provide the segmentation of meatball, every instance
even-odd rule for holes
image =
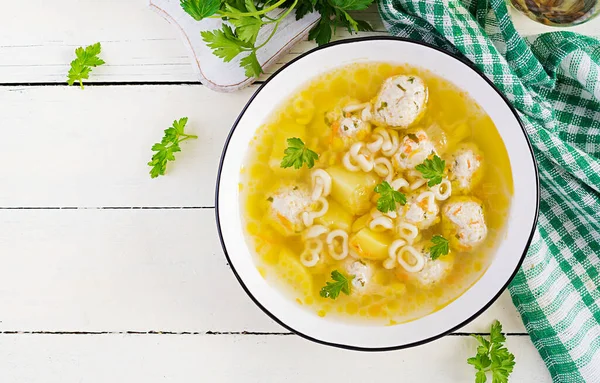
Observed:
[[[326,123],[331,126],[331,136],[332,148],[335,150],[341,150],[346,149],[354,143],[364,139],[371,133],[371,125],[369,121],[371,117],[370,112],[372,105],[369,103],[360,103],[356,100],[350,99],[344,102],[345,106],[343,108],[338,106],[325,115]]]
[[[436,154],[437,152],[435,146],[426,133],[422,130],[419,130],[414,133],[410,133],[403,138],[401,142],[398,151],[393,155],[394,165],[401,170],[413,169],[418,165],[424,162],[432,153]]]
[[[365,136],[369,131],[370,125],[366,122],[362,120],[355,116],[351,116],[342,118],[339,123],[339,136],[349,138],[353,138],[357,136]]]
[[[302,213],[309,210],[312,202],[311,198],[311,194],[306,187],[302,187],[290,185],[285,185],[277,189],[268,199],[270,203],[268,211],[268,216],[272,225],[277,231],[286,236],[298,234],[305,228],[302,218]]]
[[[387,125],[394,128],[403,129],[407,128],[420,117],[425,109],[428,97],[427,87],[422,79],[416,76],[399,75],[388,78],[384,83],[376,98],[374,103],[373,120],[377,125]]]
[[[364,139],[371,133],[371,124],[353,115],[349,115],[348,117],[343,117],[339,120],[338,120],[331,124],[332,131],[331,135],[332,149],[337,150],[342,150],[347,149],[354,143]]]
[[[482,174],[483,157],[475,145],[463,145],[452,155],[450,163],[450,170],[449,177],[451,182],[452,180],[453,189],[462,192],[468,192],[481,180]]]
[[[353,291],[360,293],[363,293],[368,290],[371,286],[372,282],[373,272],[371,265],[364,261],[360,261],[353,259],[349,259],[346,263],[345,267],[348,275],[354,276],[351,282]]]
[[[451,247],[458,251],[469,251],[474,249],[484,241],[487,235],[487,227],[485,221],[483,209],[481,202],[471,197],[452,197],[443,208],[442,215],[442,228],[444,235],[449,241]]]
[[[420,229],[426,229],[437,223],[439,220],[438,216],[439,208],[435,200],[435,195],[431,192],[424,192],[416,196],[412,197],[404,206],[400,206],[398,210],[398,220],[413,224]]]
[[[423,269],[418,272],[408,272],[401,267],[403,266],[397,266],[396,274],[403,280],[407,280],[423,288],[429,288],[442,281],[448,276],[452,269],[454,264],[454,258],[453,254],[443,255],[436,260],[432,260],[429,252],[424,244],[414,245],[415,249],[424,256],[425,262]]]

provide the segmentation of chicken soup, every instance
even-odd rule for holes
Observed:
[[[258,128],[247,155],[240,185],[245,230],[259,270],[267,280],[296,302],[322,316],[369,320],[384,324],[392,324],[415,319],[439,309],[458,297],[482,275],[495,255],[496,244],[503,235],[513,190],[509,159],[504,144],[492,121],[472,99],[451,82],[419,68],[381,63],[348,65],[311,81],[278,107],[264,125]]]

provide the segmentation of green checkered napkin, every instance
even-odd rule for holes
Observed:
[[[519,112],[533,146],[540,173],[541,199],[539,223],[530,249],[522,267],[509,287],[512,298],[534,343],[555,380],[561,382],[600,382],[600,72],[600,40],[565,31],[548,33],[526,40],[519,35],[513,25],[504,0],[379,0],[380,13],[391,34],[424,41],[465,57],[476,65],[504,93]]]

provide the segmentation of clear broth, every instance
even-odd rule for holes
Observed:
[[[244,225],[249,246],[254,251],[257,267],[263,277],[299,304],[322,316],[391,324],[413,320],[440,309],[461,295],[482,276],[493,258],[498,241],[504,234],[504,226],[509,210],[513,187],[509,158],[503,142],[492,120],[468,95],[450,82],[420,68],[386,63],[368,63],[346,66],[310,81],[275,109],[267,123],[259,127],[250,145],[239,185]],[[307,145],[319,153],[325,153],[329,147],[330,128],[325,121],[324,115],[349,97],[364,102],[374,99],[385,78],[399,74],[419,75],[429,87],[429,97],[425,114],[410,130],[426,128],[436,123],[450,138],[459,129],[468,129],[466,140],[477,145],[485,157],[485,167],[482,181],[469,193],[483,202],[488,232],[485,242],[473,252],[455,254],[454,267],[444,281],[426,290],[398,278],[394,270],[386,270],[380,264],[372,278],[386,288],[375,294],[349,296],[342,294],[335,300],[319,297],[319,291],[330,278],[331,271],[339,267],[339,262],[331,260],[324,267],[306,268],[297,260],[304,247],[301,237],[284,237],[270,227],[264,219],[268,205],[267,192],[284,178],[310,184],[309,172],[305,170],[278,169],[272,158],[272,152],[281,150],[274,141],[277,134],[288,131],[291,137],[295,136],[302,116],[298,114],[299,105],[314,104],[314,115],[305,126]],[[450,154],[457,143],[450,143],[446,151]],[[440,223],[427,230],[438,233]],[[323,155],[320,161],[328,160]]]

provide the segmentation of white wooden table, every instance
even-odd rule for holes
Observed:
[[[356,353],[313,344],[285,331],[260,311],[244,294],[228,267],[219,244],[214,222],[213,191],[219,153],[234,119],[258,85],[234,94],[216,94],[197,82],[187,53],[174,28],[147,7],[146,0],[82,0],[26,1],[3,0],[0,23],[0,136],[3,140],[0,197],[0,382],[32,382],[55,383],[80,382],[381,382],[392,379],[404,382],[473,382],[475,373],[465,360],[475,351],[475,341],[466,335],[473,332],[485,333],[494,319],[499,319],[508,333],[508,347],[517,357],[512,382],[545,382],[551,380],[542,362],[506,292],[488,311],[456,333],[418,348],[388,353]],[[173,119],[189,115],[191,129],[200,139],[187,143],[164,177],[151,181],[146,164],[151,156],[150,148]],[[92,82],[85,90],[65,86],[65,77],[75,47],[101,41],[106,65],[94,70]],[[526,34],[539,32],[541,27],[518,16],[518,27]],[[313,43],[301,42],[286,56],[283,62],[313,47]],[[589,34],[600,34],[600,22],[593,22],[578,29]],[[380,35],[386,33],[374,10],[367,15]]]

